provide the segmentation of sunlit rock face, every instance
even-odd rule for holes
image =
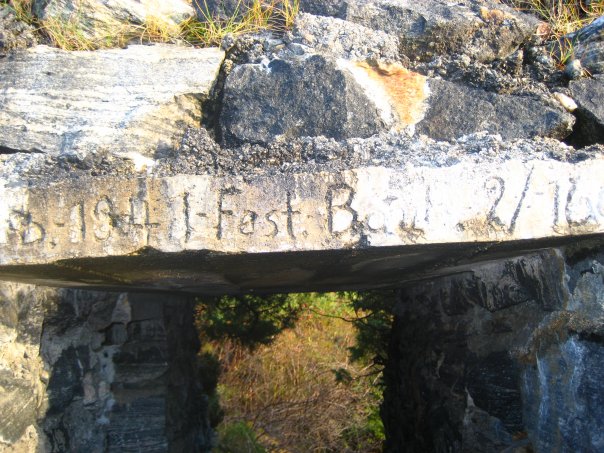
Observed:
[[[77,29],[82,38],[101,41],[105,40],[118,39],[118,35],[126,30],[128,26],[136,27],[157,26],[169,29],[176,29],[180,23],[194,16],[194,10],[188,2],[181,0],[82,0],[75,2],[64,0],[32,0],[33,12],[38,18],[47,21],[52,21],[57,24],[66,23],[71,24],[72,28]]]
[[[0,62],[0,102],[3,107],[0,113],[0,152],[33,152],[51,155],[69,154],[84,158],[88,155],[102,152],[135,153],[150,157],[177,146],[187,126],[198,126],[202,116],[201,102],[208,97],[217,76],[224,53],[216,48],[200,49],[166,45],[131,46],[126,49],[115,49],[91,52],[69,52],[42,46],[12,53]]]

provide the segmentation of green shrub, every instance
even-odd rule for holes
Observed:
[[[214,451],[217,453],[266,453],[266,450],[257,442],[255,433],[249,424],[241,421],[222,425],[218,432],[219,439]]]

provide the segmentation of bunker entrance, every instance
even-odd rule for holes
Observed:
[[[326,451],[443,451],[500,451],[514,447],[544,451],[554,442],[579,442],[578,450],[592,451],[602,413],[585,411],[591,400],[604,401],[600,380],[603,338],[602,307],[604,255],[600,238],[585,239],[569,244],[497,256],[488,261],[468,262],[447,275],[429,275],[369,292],[267,294],[253,291],[227,296],[209,294],[203,297],[172,292],[110,292],[88,289],[58,289],[19,283],[0,283],[2,385],[4,389],[0,430],[4,444],[27,451],[42,444],[50,452],[83,451],[121,451],[183,452],[226,451],[241,442],[260,451],[301,451],[322,444]],[[574,435],[552,420],[572,418],[583,435]],[[544,416],[544,406],[557,417]]]

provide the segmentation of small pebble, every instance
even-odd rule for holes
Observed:
[[[556,92],[552,94],[556,99],[567,111],[573,113],[571,112],[575,111],[578,107],[575,101],[570,97],[564,94],[559,92]]]

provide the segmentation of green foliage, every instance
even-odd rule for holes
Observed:
[[[220,404],[220,399],[217,391],[219,378],[221,371],[221,365],[217,357],[213,353],[205,351],[199,354],[197,358],[198,379],[201,384],[203,391],[208,396],[208,415],[211,427],[217,426],[222,420],[224,416],[224,412]]]
[[[567,35],[587,25],[600,16],[604,15],[604,0],[593,0],[589,1],[579,0],[505,0],[505,2],[521,10],[532,13],[542,19],[545,23],[539,29],[539,33],[542,38],[551,41],[551,54],[561,68],[573,57],[575,44]]]
[[[285,293],[267,296],[246,295],[233,297],[229,296],[201,299],[197,311],[197,327],[202,336],[202,340],[217,340],[227,338],[236,341],[249,348],[254,348],[261,344],[268,344],[282,330],[293,326],[302,308],[301,302]]]
[[[258,442],[254,431],[249,423],[240,421],[227,424],[221,426],[218,432],[219,438],[218,444],[214,450],[217,453],[266,453],[266,451]]]
[[[346,293],[355,315],[352,322],[356,330],[356,344],[349,348],[352,360],[371,360],[377,372],[381,372],[386,363],[389,340],[393,317],[392,310],[396,297],[395,290],[377,290],[353,293]]]
[[[16,18],[21,21],[31,25],[35,22],[35,18],[32,12],[32,0],[1,0],[0,4],[8,5],[12,9],[15,14]]]
[[[385,439],[385,432],[383,423],[379,411],[379,406],[375,404],[368,413],[363,423],[358,425],[354,425],[344,431],[341,435],[350,451],[359,452],[382,451],[376,449],[376,446],[381,444]],[[378,397],[381,399],[381,395]]]

